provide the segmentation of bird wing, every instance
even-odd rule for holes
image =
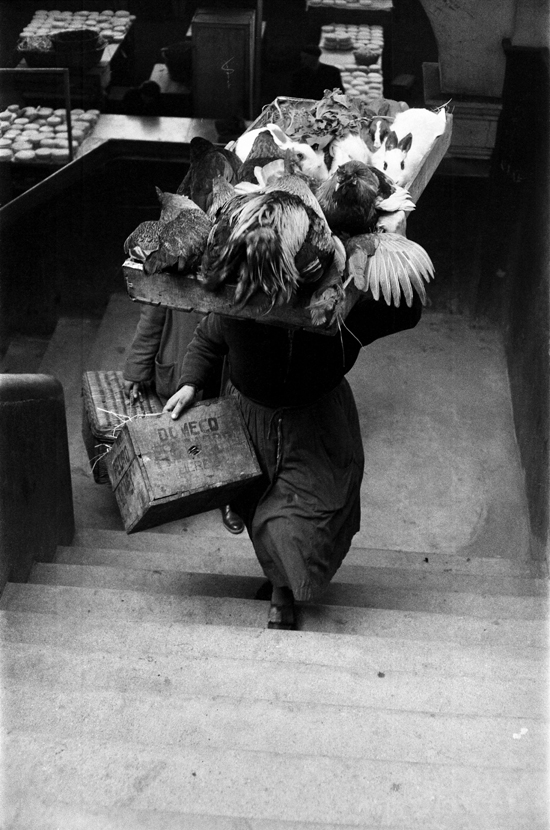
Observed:
[[[210,219],[214,219],[220,209],[236,195],[235,187],[222,176],[217,176],[212,183],[212,187],[207,206],[207,214]]]
[[[164,192],[157,187],[155,188],[161,207],[161,213],[159,219],[161,225],[168,223],[174,219],[184,210],[196,207],[195,203],[190,200],[187,196],[176,193]]]
[[[124,243],[124,252],[133,259],[140,261],[144,261],[148,255],[157,250],[159,246],[159,222],[152,220],[147,220],[139,224],[135,230],[128,236]]]
[[[425,249],[400,234],[388,233],[372,234],[376,239],[376,247],[374,253],[368,257],[365,272],[366,288],[372,291],[374,299],[378,299],[381,291],[388,306],[393,301],[394,305],[399,306],[402,293],[409,308],[413,299],[413,289],[417,292],[423,304],[427,302],[424,280],[427,284],[434,275],[434,266]]]
[[[362,291],[368,291],[368,283],[367,279],[368,265],[368,259],[374,255],[376,248],[376,236],[372,233],[354,236],[348,239],[344,244],[346,256],[346,270],[347,280],[352,279],[356,287]]]
[[[211,221],[202,210],[196,209],[183,212],[170,222],[162,226],[159,233],[159,248],[147,257],[144,263],[144,272],[150,275],[175,266],[178,271],[188,273],[197,267],[204,250],[212,225]]]

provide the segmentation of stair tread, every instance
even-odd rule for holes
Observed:
[[[225,656],[193,657],[149,653],[144,655],[91,651],[84,654],[60,648],[22,643],[5,643],[3,649],[3,675],[1,681],[4,693],[29,683],[77,693],[84,689],[110,689],[125,693],[139,688],[143,694],[153,694],[170,699],[203,694],[206,689],[214,696],[277,700],[299,703],[327,703],[352,706],[462,715],[497,716],[521,718],[543,718],[547,712],[546,685],[533,677],[496,678],[452,675],[452,682],[441,672],[387,670],[383,664],[358,672],[352,667],[333,666],[267,661],[255,658]]]
[[[464,644],[460,642],[416,640],[406,637],[392,638],[377,636],[376,631],[362,636],[305,631],[287,632],[233,626],[151,622],[97,618],[92,615],[72,618],[68,627],[65,618],[51,614],[0,610],[0,631],[4,642],[19,642],[85,652],[92,651],[123,652],[129,655],[149,653],[193,657],[223,657],[230,653],[233,658],[261,659],[265,661],[310,664],[369,670],[373,668],[388,670],[434,672],[445,675],[478,676],[507,679],[511,676],[545,678],[548,662],[547,649],[487,644]]]
[[[72,738],[57,739],[13,732],[4,742],[6,791],[15,799],[32,780],[35,791],[69,798],[81,807],[117,807],[121,804],[135,808],[190,811],[198,813],[262,819],[361,825],[375,824],[383,813],[386,823],[409,825],[413,815],[416,826],[440,830],[442,826],[462,830],[492,826],[505,830],[540,826],[546,814],[545,775],[532,770],[502,769],[495,775],[495,770],[452,765],[421,764],[287,755],[264,751],[170,748],[170,752],[156,748]]]
[[[96,548],[106,548],[147,553],[158,552],[181,554],[183,550],[190,555],[196,550],[198,558],[206,553],[219,551],[222,547],[227,550],[229,556],[255,557],[248,535],[230,536],[220,523],[208,521],[209,513],[178,522],[180,533],[145,531],[129,535],[119,530],[83,527],[77,528],[73,543],[73,547]],[[408,568],[436,571],[450,569],[455,573],[476,574],[499,574],[503,575],[547,578],[549,572],[545,562],[523,561],[494,557],[478,557],[447,554],[371,549],[353,544],[345,559],[345,565],[364,565],[366,561],[372,566]],[[162,526],[164,531],[170,526]]]
[[[444,590],[425,590],[416,586],[399,585],[394,587],[374,584],[351,584],[332,581],[323,596],[323,605],[388,608],[403,610],[425,610],[443,614],[460,613],[483,618],[498,616],[502,618],[547,618],[548,604],[546,597],[531,596],[497,595]],[[29,578],[30,584],[50,584],[130,590],[148,593],[159,593],[179,595],[226,596],[251,599],[263,581],[262,576],[252,577],[237,575],[191,573],[184,571],[168,571],[47,563],[35,563]]]
[[[251,751],[268,747],[273,753],[416,763],[463,764],[466,758],[470,767],[515,768],[545,768],[547,746],[547,724],[539,720],[526,718],[462,716],[381,709],[318,703],[214,696],[206,694],[167,699],[137,691],[123,692],[99,689],[81,690],[77,696],[73,692],[34,686],[24,686],[3,692],[3,723],[6,730],[64,737],[79,736],[81,740],[91,739],[106,742],[123,742],[153,747],[202,747]]]
[[[7,583],[0,601],[0,609],[60,614],[66,617],[82,617],[92,615],[98,617],[145,621],[149,618],[167,623],[214,624],[265,629],[267,603],[225,597],[181,596],[109,589],[86,588],[70,586]],[[418,611],[410,612],[381,609],[321,605],[298,608],[298,626],[300,630],[354,635],[368,633],[383,637],[404,637],[414,639],[441,640],[466,643],[493,643],[542,648],[547,645],[547,633],[540,620],[495,618],[489,620],[460,615],[449,615]]]
[[[256,556],[245,548],[242,555],[233,550],[227,551],[224,542],[207,550],[164,551],[158,552],[112,549],[108,548],[58,547],[53,564],[85,566],[105,566],[135,570],[173,571],[262,577],[263,573]],[[547,579],[493,574],[489,575],[433,570],[427,565],[425,569],[378,565],[371,566],[367,558],[364,564],[350,565],[345,561],[333,578],[334,583],[368,584],[383,587],[400,587],[445,590],[453,592],[465,591],[474,593],[547,596],[550,590]]]
[[[248,817],[244,818],[231,816],[201,814],[186,812],[161,810],[135,809],[118,805],[103,809],[90,805],[86,808],[80,805],[52,799],[47,793],[41,798],[27,793],[23,804],[18,805],[17,816],[10,822],[9,830],[50,830],[160,830],[245,830],[317,830],[356,830],[356,824],[306,822]],[[386,825],[384,830],[412,830],[409,821],[406,825]],[[379,824],[361,825],[361,830],[379,830]]]

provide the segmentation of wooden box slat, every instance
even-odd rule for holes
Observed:
[[[232,397],[211,400],[194,405],[175,420],[167,413],[132,419],[124,425],[106,458],[107,469],[127,534],[191,515],[224,506],[234,494],[262,474],[236,402]]]
[[[297,298],[293,303],[271,308],[268,298],[261,294],[257,294],[244,306],[237,305],[234,299],[235,287],[227,284],[219,291],[213,292],[205,290],[197,279],[166,272],[162,272],[151,276],[145,274],[141,264],[128,259],[123,266],[123,271],[129,296],[135,301],[155,305],[160,305],[181,311],[205,313],[214,312],[243,319],[253,319],[258,322],[295,328],[302,328],[319,334],[334,335],[338,330],[336,325],[330,321],[326,325],[314,326],[307,306],[310,301],[310,297]],[[351,291],[347,291],[344,314],[347,314],[357,299],[357,295]]]

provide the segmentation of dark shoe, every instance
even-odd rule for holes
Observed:
[[[225,505],[221,510],[223,525],[233,534],[241,534],[244,530],[244,521],[232,510],[230,505]]]
[[[274,589],[271,601],[268,618],[268,629],[275,630],[294,630],[296,626],[296,622],[294,602],[292,591],[288,588]]]

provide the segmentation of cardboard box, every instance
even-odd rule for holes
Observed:
[[[233,398],[225,397],[196,404],[174,421],[169,413],[131,419],[122,428],[111,450],[106,457],[107,469],[127,534],[225,505],[237,491],[262,475],[255,454],[236,402]]]
[[[132,404],[124,397],[122,371],[90,371],[83,374],[82,383],[83,408],[82,419],[82,434],[95,482],[101,484],[110,483],[105,463],[105,456],[112,446],[123,423],[134,416],[162,412],[163,404],[153,391],[143,392],[139,400]]]

